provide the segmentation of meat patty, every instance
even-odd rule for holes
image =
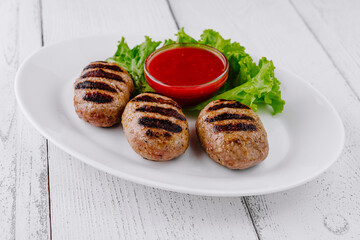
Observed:
[[[126,105],[130,98],[130,94],[134,89],[133,81],[128,73],[125,69],[114,63],[110,63],[101,61],[91,63],[84,68],[79,78],[77,78],[74,84],[74,104],[75,110],[79,117],[85,121],[95,126],[102,127],[110,127],[120,122],[121,120],[121,115]]]
[[[269,149],[267,137],[267,134],[260,119],[256,113],[249,107],[236,101],[224,100],[216,100],[208,104],[199,114],[196,124],[196,130],[202,146],[208,156],[216,162],[230,169],[245,169],[253,166],[261,162],[267,157]]]
[[[166,161],[177,157],[184,153],[189,144],[189,136],[188,123],[179,105],[174,100],[162,95],[154,93],[143,93],[132,99],[127,105],[122,116],[122,123],[126,138],[134,151],[146,159],[157,161]]]

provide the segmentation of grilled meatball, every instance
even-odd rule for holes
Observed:
[[[224,166],[231,169],[245,169],[253,166],[261,162],[267,157],[269,149],[267,135],[262,123],[257,114],[247,106],[236,101],[221,100],[217,100],[210,103],[201,111],[196,123],[196,130],[202,146],[211,159]]]
[[[93,62],[84,68],[79,78],[77,78],[74,84],[74,104],[75,110],[79,117],[85,121],[95,126],[102,127],[110,127],[120,122],[122,113],[126,105],[130,98],[130,95],[134,88],[133,82],[130,76],[125,69],[114,63],[110,63],[102,61],[96,61],[98,62]]]
[[[157,161],[166,161],[177,157],[184,153],[189,144],[189,133],[187,120],[182,112],[181,108],[176,102],[169,98],[159,94],[153,93],[143,93],[132,99],[127,105],[122,116],[122,123],[126,137],[133,150],[146,159]]]

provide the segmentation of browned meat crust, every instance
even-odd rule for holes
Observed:
[[[200,113],[196,123],[196,130],[202,146],[211,159],[224,166],[231,169],[245,169],[253,166],[261,162],[267,157],[269,149],[267,134],[260,119],[256,113],[247,106],[236,101],[217,100],[208,104]]]
[[[85,121],[95,126],[102,127],[110,127],[120,122],[121,120],[121,115],[126,105],[130,98],[130,95],[134,88],[133,82],[130,76],[125,69],[114,63],[110,63],[101,61],[91,63],[84,68],[79,78],[77,78],[74,84],[74,104],[75,110],[79,117]]]
[[[157,161],[166,161],[177,157],[184,153],[189,144],[189,133],[187,121],[178,104],[170,98],[154,93],[144,93],[137,96],[128,103],[122,116],[122,123],[126,137],[133,150],[146,159]]]

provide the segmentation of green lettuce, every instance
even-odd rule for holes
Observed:
[[[251,107],[255,111],[257,110],[258,104],[269,104],[273,109],[273,114],[281,113],[284,107],[285,101],[281,99],[280,82],[275,78],[274,73],[275,68],[272,61],[270,61],[265,58],[260,59],[258,65],[254,64],[251,58],[249,57],[240,60],[241,74],[249,80],[242,84],[231,89],[215,95],[214,97],[194,107],[189,109],[193,111],[199,111],[205,107],[210,102],[219,99],[236,100]]]
[[[210,99],[196,106],[189,108],[190,111],[199,111],[203,108],[211,101],[218,99],[236,100],[250,106],[255,112],[260,104],[266,104],[272,107],[274,114],[281,113],[284,107],[285,101],[281,99],[280,83],[276,78],[274,74],[275,67],[272,62],[263,57],[259,60],[258,64],[253,61],[249,54],[245,52],[245,48],[237,42],[233,42],[229,39],[225,39],[216,31],[209,29],[203,31],[198,41],[187,34],[182,27],[176,35],[176,40],[168,39],[164,41],[163,46],[176,43],[195,43],[204,44],[215,48],[222,52],[228,60],[229,64],[229,75],[227,80],[221,89]],[[115,62],[127,69],[134,81],[136,94],[148,91],[153,91],[145,80],[143,67],[146,57],[159,46],[162,42],[153,42],[150,37],[145,37],[145,42],[130,49],[126,43],[124,38],[119,42],[118,49],[114,56],[107,60]]]
[[[161,44],[161,41],[155,42],[157,41],[152,41],[151,37],[145,36],[145,41],[131,49],[130,49],[128,45],[125,41],[124,36],[119,42],[117,50],[113,57],[108,58],[107,61],[116,63],[123,67],[128,71],[132,78],[134,83],[135,90],[134,94],[136,95],[145,92],[154,91],[147,83],[145,79],[144,72],[144,64],[147,57],[150,54]]]

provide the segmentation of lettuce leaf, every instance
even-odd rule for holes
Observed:
[[[272,61],[270,61],[265,58],[260,59],[258,65],[254,64],[249,56],[240,61],[241,74],[249,80],[234,88],[216,95],[210,99],[196,106],[188,109],[192,111],[199,111],[205,107],[210,102],[219,99],[236,100],[249,106],[255,111],[257,110],[258,104],[269,104],[273,109],[273,114],[281,113],[284,107],[285,101],[281,99],[280,82],[275,78],[274,73],[275,68]]]
[[[216,31],[209,29],[203,31],[198,41],[185,33],[182,27],[176,35],[176,40],[168,39],[164,41],[163,46],[176,43],[195,43],[204,44],[216,48],[225,55],[229,62],[229,74],[228,79],[222,88],[218,90],[214,97],[196,106],[189,108],[190,111],[199,111],[203,108],[211,101],[218,99],[236,100],[250,106],[255,112],[260,104],[266,104],[271,106],[273,110],[273,114],[281,113],[284,107],[285,101],[281,99],[280,83],[276,78],[274,74],[275,68],[272,61],[270,61],[265,58],[261,58],[257,65],[253,60],[248,53],[245,52],[245,48],[237,42],[233,42],[229,39],[225,39]],[[119,43],[118,49],[114,56],[106,60],[115,62],[124,67],[130,74],[134,81],[136,94],[149,91],[155,91],[146,83],[143,67],[146,57],[159,46],[162,42],[155,42],[146,36],[145,41],[141,44],[136,46],[132,49],[129,48],[123,37]]]
[[[124,36],[119,42],[117,50],[113,57],[109,58],[105,61],[114,62],[125,68],[131,76],[133,80],[135,88],[135,95],[145,92],[154,91],[147,83],[145,79],[144,72],[144,64],[146,59],[149,54],[156,50],[156,49],[161,43],[161,41],[155,42],[149,37],[145,35],[145,41],[131,49],[130,49],[128,45],[125,41]]]

